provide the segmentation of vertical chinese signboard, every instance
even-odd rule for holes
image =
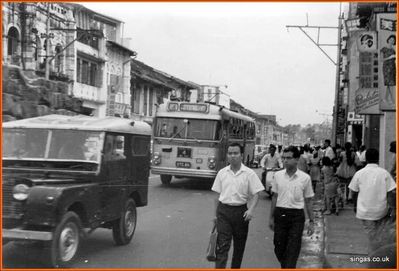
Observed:
[[[378,46],[380,58],[379,77],[380,108],[383,111],[395,110],[396,94],[396,30],[397,20],[396,13],[381,13],[377,15]]]
[[[357,38],[357,44],[359,52],[359,88],[355,92],[355,110],[357,114],[380,114],[379,101],[379,66],[377,44],[377,33],[373,31],[361,31]]]

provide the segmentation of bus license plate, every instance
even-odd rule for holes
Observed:
[[[176,163],[176,167],[181,168],[189,168],[191,167],[191,163],[187,162],[181,162],[177,161]]]

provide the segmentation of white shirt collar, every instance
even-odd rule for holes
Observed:
[[[237,174],[243,171],[246,171],[246,167],[241,163],[241,167],[240,168],[235,174]],[[232,169],[231,170],[231,165],[229,165],[228,170],[228,171],[232,171],[230,172],[234,173]]]

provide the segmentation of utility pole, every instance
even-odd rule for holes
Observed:
[[[336,67],[336,80],[335,93],[335,97],[333,115],[332,140],[332,144],[335,145],[337,144],[337,132],[339,124],[338,117],[338,113],[340,109],[339,93],[340,91],[340,71],[341,49],[341,43],[342,21],[343,17],[341,13],[341,3],[340,5],[340,14],[338,20],[338,36],[337,57],[337,61],[338,65]]]
[[[50,45],[49,41],[50,25],[50,3],[47,3],[47,13],[46,32],[46,46],[45,71],[45,79],[48,80],[49,80],[50,68]]]
[[[309,26],[308,21],[308,16],[307,19],[307,24],[303,26],[297,25],[287,25],[287,30],[292,27],[300,29],[322,52],[336,67],[336,74],[335,95],[334,108],[333,112],[332,143],[334,146],[337,142],[337,137],[338,115],[338,111],[340,84],[340,72],[341,50],[341,41],[342,21],[343,17],[341,13],[341,2],[340,4],[338,22],[338,27],[330,26]],[[320,34],[321,29],[338,29],[338,38],[336,44],[323,44],[319,42]],[[323,50],[322,46],[337,46],[337,58],[336,62]],[[306,31],[306,29],[318,29],[317,36],[316,42]]]

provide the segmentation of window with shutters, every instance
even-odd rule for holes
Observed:
[[[96,63],[92,61],[85,59],[81,57],[77,57],[77,82],[97,87],[101,86],[100,85],[99,79],[101,75],[99,74],[100,72],[99,65]]]

